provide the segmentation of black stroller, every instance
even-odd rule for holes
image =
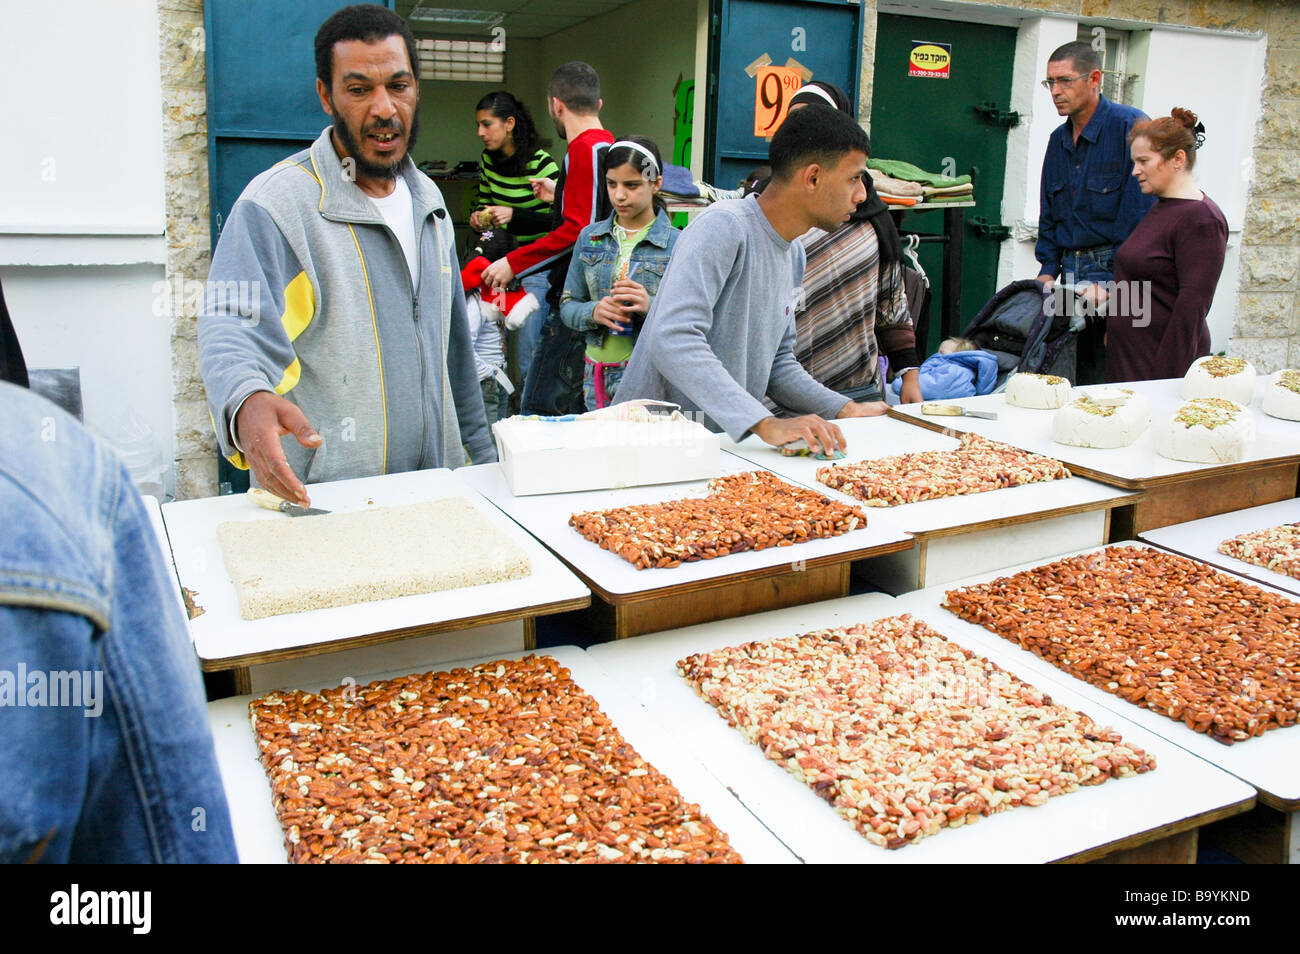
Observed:
[[[1022,372],[1059,375],[1073,382],[1075,378],[1078,331],[1082,329],[1083,321],[1073,316],[1075,309],[1069,301],[1073,296],[1058,286],[1049,289],[1035,279],[1017,280],[1002,288],[985,304],[961,335],[997,358],[999,371],[995,391],[1002,391],[1011,373]]]

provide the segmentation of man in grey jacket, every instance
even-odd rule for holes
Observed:
[[[883,414],[883,402],[856,403],[816,382],[794,357],[795,314],[805,257],[797,237],[815,226],[832,232],[843,224],[863,199],[868,146],[865,134],[852,118],[828,107],[811,105],[790,113],[770,143],[771,182],[761,195],[715,203],[681,234],[619,388],[619,401],[646,398],[673,401],[688,411],[702,411],[706,425],[724,430],[737,441],[751,432],[777,447],[802,438],[815,450],[829,451],[846,447],[841,430],[826,419]],[[792,418],[774,418],[761,401],[768,394],[780,405],[806,414]]]
[[[261,173],[245,188],[224,226],[214,256],[199,326],[200,366],[221,450],[237,465],[250,467],[257,484],[294,503],[310,504],[303,481],[315,482],[438,467],[495,461],[475,369],[450,217],[437,187],[415,167],[408,153],[417,133],[418,83],[414,38],[404,20],[380,6],[345,7],[325,21],[316,36],[317,89],[323,108],[335,121],[312,146]]]

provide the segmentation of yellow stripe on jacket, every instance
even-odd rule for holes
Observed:
[[[314,297],[312,287],[305,271],[301,271],[286,287],[284,296],[285,308],[281,318],[281,322],[291,343],[297,339],[306,329],[314,317]],[[301,373],[300,361],[295,357],[284,373],[274,392],[280,395],[286,394],[298,384]]]
[[[284,296],[285,306],[281,321],[291,344],[303,333],[314,318],[314,294],[306,272],[302,271],[286,286]],[[286,394],[298,384],[301,374],[300,361],[295,357],[283,374],[274,391],[280,395]],[[233,465],[242,470],[248,470],[249,466],[243,453],[237,451],[228,458]],[[213,421],[214,430],[217,424]],[[234,420],[231,424],[233,432]]]

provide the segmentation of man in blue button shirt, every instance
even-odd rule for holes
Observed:
[[[1155,196],[1144,196],[1130,171],[1128,135],[1134,124],[1148,118],[1141,110],[1108,101],[1100,92],[1101,66],[1096,52],[1085,42],[1072,42],[1051,53],[1043,86],[1049,90],[1059,115],[1069,118],[1051,134],[1045,156],[1041,180],[1039,233],[1035,256],[1040,264],[1039,281],[1050,286],[1059,276],[1067,284],[1110,282],[1113,276],[1114,250],[1125,241],[1155,201]],[[1104,382],[1104,323],[1091,320],[1079,337],[1076,385]],[[1093,301],[1098,296],[1084,292]]]

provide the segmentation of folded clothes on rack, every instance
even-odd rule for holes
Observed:
[[[952,195],[969,194],[973,192],[973,183],[964,183],[964,184],[946,187],[922,186],[923,194],[928,198],[937,195]]]
[[[898,196],[919,196],[923,194],[923,186],[919,183],[894,178],[879,170],[868,169],[877,190],[882,195],[887,194]]]
[[[882,201],[887,205],[903,207],[908,207],[917,205],[922,200],[918,197],[895,196],[883,193],[879,193]]]
[[[894,178],[939,188],[961,185],[973,181],[969,175],[954,177],[928,172],[910,163],[900,160],[871,158],[867,163],[869,169],[878,170]]]
[[[974,197],[973,193],[966,193],[964,194],[940,195],[926,196],[923,201],[926,205],[945,204],[952,204],[970,202],[974,202]]]

